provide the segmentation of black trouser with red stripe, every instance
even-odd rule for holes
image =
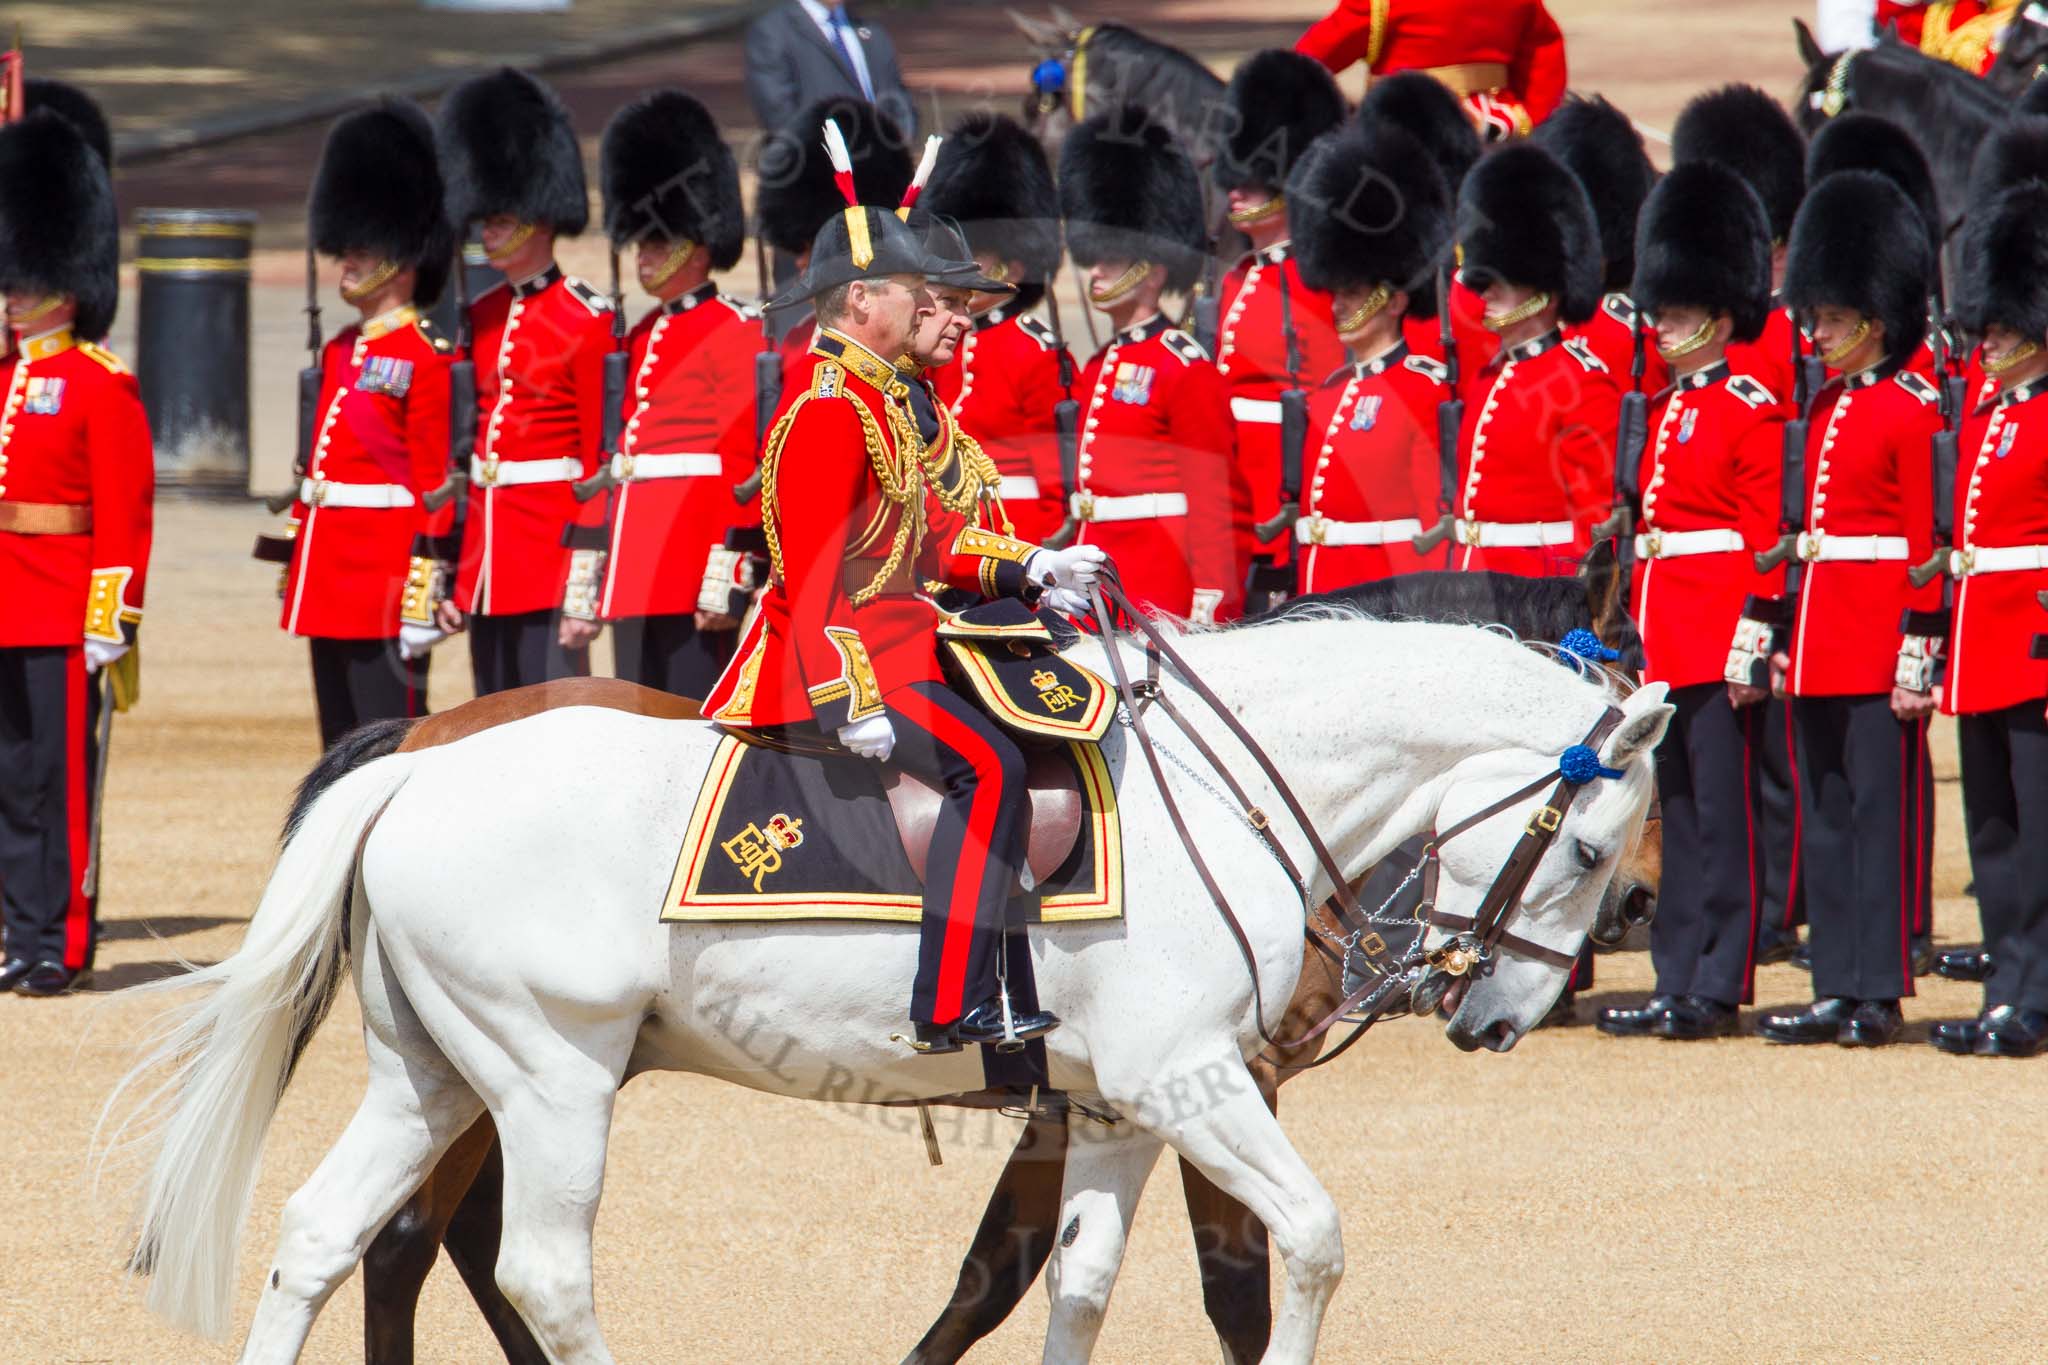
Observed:
[[[1986,949],[1992,956],[1995,970],[1985,983],[1985,1008],[2010,1005],[2048,1012],[2048,725],[2040,698],[2000,710],[1958,717],[1958,738],[1966,833]]]
[[[83,881],[89,856],[89,825],[98,694],[86,670],[81,646],[0,647],[0,907],[4,907],[5,954],[35,962],[59,962],[73,970],[90,966],[96,942],[96,903],[85,895]]]
[[[936,784],[943,796],[927,859],[918,967],[909,1014],[916,1022],[943,1025],[995,996],[1006,903],[1014,891],[1017,869],[1024,854],[1029,809],[1024,758],[1017,745],[973,704],[937,683],[919,683],[890,693],[884,701],[897,738],[891,760],[906,771]]]
[[[670,615],[625,617],[610,622],[615,658],[615,677],[699,701],[707,695],[735,651],[737,630],[699,631],[690,612]]]
[[[508,615],[471,615],[468,628],[475,694],[480,697],[523,686],[565,678],[590,676],[589,649],[566,650],[559,643],[560,612],[554,610]]]
[[[1759,928],[1761,941],[1796,937],[1796,926],[1807,919],[1801,873],[1800,775],[1796,759],[1795,721],[1789,699],[1771,698],[1757,707],[1762,713],[1755,752],[1759,800],[1758,839],[1761,885]]]
[[[331,747],[338,739],[361,726],[377,720],[420,717],[426,715],[428,658],[404,660],[399,656],[397,639],[341,639],[314,637],[308,639],[316,706],[323,747]]]
[[[1891,1001],[1913,993],[1909,944],[1917,905],[1919,832],[1915,824],[1917,768],[1926,722],[1901,723],[1891,711],[1889,693],[1794,698],[1804,859],[1816,872],[1805,888],[1815,997]]]
[[[1932,933],[1934,835],[1935,831],[1935,787],[1929,725],[1923,721],[1919,727],[1919,740],[1913,755],[1907,778],[1912,797],[1913,853],[1913,878],[1911,889],[1913,904],[1912,936],[1916,939],[1931,939]]]
[[[1730,1006],[1752,999],[1754,933],[1761,892],[1756,751],[1763,717],[1760,706],[1734,710],[1722,682],[1675,688],[1668,695],[1677,712],[1657,750],[1657,779],[1663,817],[1663,874],[1650,938],[1657,994],[1700,996]]]

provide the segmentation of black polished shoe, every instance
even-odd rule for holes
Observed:
[[[1596,1030],[1612,1036],[1648,1036],[1654,1033],[1663,1017],[1676,1003],[1676,997],[1668,995],[1655,995],[1638,1008],[1609,1007],[1601,1010],[1596,1019]]]
[[[70,969],[57,962],[43,962],[38,964],[14,986],[14,992],[20,995],[43,998],[59,996],[69,993],[89,980],[89,972]]]
[[[1981,982],[1989,978],[1995,968],[1990,954],[1980,949],[1946,950],[1937,954],[1933,962],[1933,972],[1944,979],[1972,982]]]
[[[0,992],[11,991],[32,972],[36,964],[27,958],[12,957],[0,964]]]
[[[1732,1035],[1737,1031],[1739,1011],[1737,1006],[1694,995],[1680,997],[1659,1022],[1656,1032],[1662,1038],[1685,1041],[1701,1040]]]
[[[2018,1007],[1995,1018],[1987,1018],[1980,1029],[1974,1049],[1976,1055],[2024,1058],[2040,1055],[2048,1046],[2048,1013]]]
[[[1803,1010],[1765,1015],[1758,1023],[1758,1032],[1763,1038],[1774,1043],[1792,1045],[1834,1043],[1857,1008],[1857,1001],[1844,998],[1823,998]]]
[[[1903,1020],[1900,1005],[1896,1000],[1874,1000],[1857,1003],[1852,1014],[1842,1026],[1837,1041],[1844,1047],[1877,1047],[1889,1045],[1897,1040],[1903,1028]]]
[[[1025,1041],[1042,1036],[1057,1028],[1060,1021],[1049,1011],[1022,1012],[1012,1013],[1010,1030],[1005,1030],[1001,999],[995,998],[970,1009],[954,1024],[953,1035],[962,1043],[994,1045],[998,1051],[1018,1051]]]
[[[1973,1055],[1985,1025],[1995,1011],[1987,1011],[1972,1019],[1942,1021],[1934,1024],[1930,1030],[1929,1041],[1936,1049],[1952,1055]]]
[[[1932,971],[1936,955],[1931,939],[1924,937],[1913,937],[1910,946],[1910,963],[1912,975],[1916,978],[1926,977]]]
[[[1575,993],[1567,989],[1558,998],[1534,1027],[1539,1028],[1546,1028],[1571,1026],[1577,1022],[1575,1011]]]
[[[1811,972],[1812,966],[1810,942],[1802,941],[1790,951],[1785,960],[1792,966],[1803,971]]]

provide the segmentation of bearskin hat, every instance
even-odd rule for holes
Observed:
[[[604,228],[611,243],[620,248],[648,239],[695,242],[705,247],[714,270],[727,270],[739,262],[745,247],[745,223],[736,158],[721,137],[715,120],[697,99],[677,91],[660,89],[621,108],[608,123],[600,143],[600,183],[604,207]]]
[[[1956,303],[1957,318],[1966,329],[1980,334],[1992,324],[2001,324],[2037,341],[2048,339],[2048,183],[2031,179],[1973,203],[1965,222]]]
[[[1851,308],[1886,327],[1886,364],[1894,369],[1910,360],[1925,339],[1935,260],[1919,211],[1891,178],[1870,169],[1834,171],[1812,187],[1797,218],[1789,246],[1784,291],[1786,302],[1800,313],[1826,305]]]
[[[48,108],[73,124],[100,158],[104,166],[112,167],[112,139],[110,127],[101,108],[94,99],[78,86],[57,79],[29,77],[24,80],[24,107],[27,112]]]
[[[1409,315],[1426,318],[1436,313],[1435,271],[1451,254],[1452,204],[1441,174],[1417,140],[1401,128],[1390,125],[1346,128],[1319,139],[1297,166],[1286,187],[1295,257],[1304,284],[1323,292],[1368,290],[1384,282],[1410,294]]]
[[[1734,341],[1753,341],[1761,334],[1772,304],[1771,240],[1767,217],[1753,190],[1735,173],[1713,162],[1686,162],[1674,168],[1650,193],[1643,207],[1634,254],[1636,270],[1627,292],[1644,311],[1653,313],[1661,308],[1690,305],[1732,318]]]
[[[433,129],[423,112],[410,102],[388,97],[370,108],[343,116],[329,130],[308,201],[308,229],[317,250],[332,257],[363,250],[418,272],[414,301],[428,307],[438,299],[453,265],[454,235],[447,222]]]
[[[0,129],[0,291],[74,295],[79,309],[72,329],[82,338],[95,341],[104,338],[114,319],[118,296],[118,220],[109,173],[84,132],[47,107]]]
[[[1360,126],[1389,123],[1400,127],[1416,138],[1431,155],[1454,198],[1484,149],[1478,133],[1460,100],[1438,80],[1419,71],[1405,71],[1371,81],[1355,118]]]
[[[1061,256],[1060,203],[1049,160],[1040,142],[1014,119],[978,112],[956,123],[943,145],[918,205],[933,214],[955,220],[973,251],[986,251],[1005,261],[1021,262],[1026,274],[1013,282],[1019,285],[1019,307],[1028,308],[1042,295],[1044,283],[1057,272]]]
[[[1765,207],[1775,242],[1787,240],[1805,190],[1804,143],[1797,128],[1781,103],[1754,86],[1732,84],[1696,97],[1682,111],[1672,130],[1673,162],[1712,160],[1735,172],[1747,182]]]
[[[1259,186],[1277,190],[1285,184],[1293,168],[1317,137],[1345,120],[1345,102],[1330,72],[1317,60],[1288,49],[1269,49],[1252,54],[1236,68],[1224,97],[1229,110],[1229,130],[1212,176],[1222,190]]]
[[[826,121],[837,122],[850,153],[859,203],[893,210],[900,202],[915,173],[904,133],[889,119],[865,101],[841,96],[815,102],[763,142],[757,162],[759,181],[756,204],[761,232],[772,246],[793,256],[806,252],[823,223],[846,208],[820,134]]]
[[[1816,185],[1826,175],[1845,170],[1868,170],[1884,175],[1899,187],[1927,223],[1932,248],[1937,252],[1946,232],[1932,173],[1925,155],[1909,133],[1895,121],[1867,112],[1849,111],[1823,124],[1808,147],[1805,173],[1808,186]]]
[[[1457,237],[1462,253],[1461,272],[1476,291],[1495,278],[1555,295],[1563,322],[1576,323],[1590,319],[1602,299],[1599,233],[1588,197],[1576,177],[1545,149],[1525,142],[1505,145],[1480,161],[1464,181],[1457,207]]]
[[[461,225],[499,214],[513,214],[522,221],[548,224],[558,235],[575,236],[587,227],[589,210],[582,154],[567,110],[549,87],[528,74],[507,67],[456,86],[440,103],[437,133],[451,220]]]
[[[1966,202],[1972,205],[1987,201],[2002,190],[2026,180],[2048,180],[2048,116],[2016,114],[1993,131],[1978,148],[1971,165]],[[2030,89],[2048,86],[2048,82],[2038,82]]]
[[[1076,262],[1084,266],[1105,260],[1149,261],[1167,266],[1167,288],[1183,293],[1195,284],[1207,246],[1200,182],[1192,162],[1169,128],[1137,105],[1121,105],[1089,118],[1070,131],[1060,151],[1058,182],[1069,248]]]
[[[1589,198],[1599,230],[1603,263],[1603,286],[1608,292],[1625,291],[1633,274],[1637,218],[1657,176],[1640,137],[1629,118],[1603,98],[1572,95],[1535,129],[1530,140],[1545,148],[1578,177]]]

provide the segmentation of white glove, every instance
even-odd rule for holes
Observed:
[[[445,632],[429,626],[406,623],[401,625],[398,638],[400,658],[404,660],[425,658],[434,646],[447,637]]]
[[[83,641],[83,651],[88,673],[97,673],[101,668],[113,664],[125,655],[131,646],[127,643],[112,643],[88,638]]]
[[[1092,615],[1093,607],[1089,599],[1080,592],[1065,587],[1053,587],[1045,590],[1041,600],[1042,605],[1067,616],[1087,618]]]
[[[886,762],[893,750],[896,738],[893,726],[886,714],[879,714],[838,727],[837,735],[840,744],[858,756],[881,762]]]
[[[1207,626],[1215,624],[1215,614],[1221,603],[1223,595],[1222,590],[1212,589],[1194,589],[1188,621],[1194,624]]]
[[[1050,588],[1067,590],[1084,599],[1097,580],[1107,560],[1106,552],[1097,545],[1077,545],[1058,550],[1041,549],[1033,552],[1026,561],[1026,576]]]

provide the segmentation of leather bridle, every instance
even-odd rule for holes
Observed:
[[[1560,757],[1560,766],[1430,838],[1422,859],[1375,913],[1362,909],[1325,843],[1272,761],[1227,705],[1198,677],[1163,635],[1126,595],[1109,565],[1088,593],[1122,709],[1188,858],[1245,960],[1253,989],[1254,1021],[1262,1040],[1279,1054],[1299,1049],[1349,1017],[1358,1025],[1338,1046],[1305,1063],[1281,1068],[1301,1071],[1333,1061],[1380,1019],[1409,1012],[1412,990],[1433,972],[1454,978],[1482,968],[1502,949],[1568,968],[1577,957],[1508,931],[1536,866],[1554,842],[1576,793],[1593,779],[1623,775],[1599,764],[1598,747],[1624,717],[1610,705],[1580,743]],[[1183,817],[1144,719],[1147,704],[1159,704],[1225,786],[1245,819],[1304,895],[1304,923],[1309,942],[1340,961],[1346,972],[1359,963],[1365,983],[1294,1039],[1277,1039],[1265,1028],[1262,990],[1253,946]],[[1306,898],[1308,885],[1272,829],[1270,820],[1159,685],[1158,668],[1161,657],[1233,735],[1272,785],[1330,883],[1338,926],[1349,933],[1329,944]],[[1442,845],[1541,791],[1555,779],[1548,798],[1530,820],[1473,916],[1459,916],[1435,909]],[[1416,922],[1456,931],[1446,944],[1396,954],[1375,926],[1407,927]],[[1134,683],[1116,646],[1117,613],[1144,639],[1149,676]],[[1423,896],[1413,918],[1386,914],[1395,897],[1419,875]]]

